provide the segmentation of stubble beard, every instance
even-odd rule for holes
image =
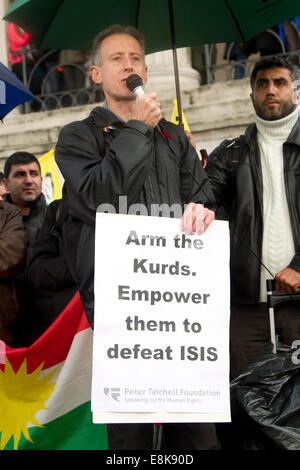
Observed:
[[[266,109],[265,107],[256,105],[255,108],[256,113],[261,119],[269,121],[273,121],[282,119],[290,114],[296,109],[296,105],[292,103],[286,103],[279,105],[279,107],[276,106],[274,109]]]

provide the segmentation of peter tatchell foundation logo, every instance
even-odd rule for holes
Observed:
[[[109,397],[113,399],[114,400],[119,402],[120,394],[120,388],[104,388],[104,394]]]

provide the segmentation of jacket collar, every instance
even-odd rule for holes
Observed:
[[[292,143],[298,145],[300,148],[300,114],[298,120],[299,121],[297,121],[290,134],[287,140],[287,143]]]
[[[46,206],[46,202],[45,197],[43,193],[41,193],[35,200],[30,203],[31,210],[37,210],[41,207],[45,207]],[[11,204],[14,204],[9,193],[5,197],[5,201],[6,201]]]
[[[256,140],[257,130],[256,126],[253,122],[253,124],[249,125],[246,130],[245,133],[245,137],[248,144],[251,145],[251,141],[252,142]]]
[[[99,106],[92,110],[89,116],[93,119],[97,126],[102,127],[113,125],[120,128],[124,126],[124,121],[122,121],[120,117],[116,116],[112,111],[105,107]]]

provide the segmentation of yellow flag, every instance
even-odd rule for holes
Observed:
[[[44,193],[46,200],[47,205],[54,200],[62,198],[62,192],[63,178],[57,167],[54,157],[54,151],[53,149],[43,155],[39,158],[39,162],[41,167],[41,172],[43,179],[43,187],[42,192]]]
[[[173,109],[171,120],[173,123],[178,125],[179,124],[178,115],[178,110],[177,99],[173,99],[174,106]],[[182,113],[182,121],[184,125],[184,130],[188,130],[190,133],[190,129],[184,115],[183,110]]]

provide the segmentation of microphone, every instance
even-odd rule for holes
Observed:
[[[126,80],[126,85],[128,89],[132,92],[133,92],[136,97],[143,95],[145,93],[143,87],[143,82],[140,76],[136,74],[131,74],[133,75],[128,76]]]
[[[126,78],[126,85],[129,90],[134,93],[135,97],[141,96],[141,95],[145,94],[145,92],[143,86],[143,82],[140,76],[136,74],[132,74]],[[158,122],[156,129],[161,133],[161,129]]]

